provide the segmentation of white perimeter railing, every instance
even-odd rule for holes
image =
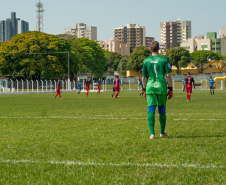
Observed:
[[[56,91],[57,81],[55,80],[19,80],[5,79],[0,81],[0,94],[3,93],[52,93]],[[66,91],[68,92],[73,91],[77,91],[78,89],[75,80],[71,81],[66,80],[62,80],[60,81],[61,85],[61,91]],[[138,84],[130,83],[130,79],[127,84],[123,84],[123,80],[122,82],[121,89],[122,91],[126,91],[141,90],[141,88],[139,85],[139,81]],[[196,81],[196,89],[194,90],[209,90],[209,80],[199,80],[201,81]],[[103,80],[101,84],[101,91],[112,91],[113,86],[112,82],[110,83],[107,81]],[[173,89],[176,90],[182,90],[183,88],[182,82],[174,82],[173,80]],[[97,91],[97,84],[93,81],[91,89],[90,87],[90,92],[94,92]],[[224,81],[222,80],[217,86],[217,90],[224,90]],[[81,82],[82,90],[80,91],[85,92],[86,90],[84,82],[84,81]]]

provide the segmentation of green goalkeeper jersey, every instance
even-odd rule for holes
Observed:
[[[165,57],[157,55],[153,56],[151,56],[147,58],[143,61],[143,72],[142,76],[148,78],[148,81],[146,85],[146,94],[167,94],[167,85],[165,79],[165,74],[168,74],[172,72],[171,66],[168,59]]]

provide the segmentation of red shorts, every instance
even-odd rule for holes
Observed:
[[[89,86],[86,86],[86,91],[89,91]]]
[[[115,91],[118,92],[120,91],[120,86],[115,86]]]
[[[186,87],[187,93],[192,93],[192,87],[187,87],[189,86]]]
[[[101,90],[101,88],[99,84],[98,86],[98,90]]]

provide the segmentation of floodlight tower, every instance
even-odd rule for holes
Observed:
[[[40,1],[40,0],[39,1],[36,5],[37,11],[36,10],[37,17],[36,15],[37,20],[36,25],[36,30],[42,32],[43,32],[43,14],[44,12],[43,5]]]

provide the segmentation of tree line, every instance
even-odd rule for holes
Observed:
[[[123,56],[117,53],[104,50],[94,41],[84,38],[69,37],[65,38],[36,31],[15,35],[10,41],[0,43],[0,75],[4,76],[8,76],[12,78],[37,79],[39,80],[44,79],[48,80],[60,78],[68,78],[68,71],[69,69],[70,79],[76,79],[76,75],[79,73],[89,72],[97,77],[101,77],[105,71],[118,71],[119,74],[125,76],[127,70],[134,70],[138,72],[142,69],[143,60],[152,54],[151,53],[150,49],[144,46],[136,47],[130,56],[124,55]],[[168,58],[171,64],[177,68],[177,72],[179,75],[181,68],[186,68],[191,61],[197,68],[198,72],[202,73],[205,69],[205,65],[210,60],[219,61],[226,58],[217,53],[210,51],[197,51],[190,54],[187,50],[181,47],[178,47],[166,50],[166,54],[164,56]],[[68,61],[70,65],[68,66]]]

